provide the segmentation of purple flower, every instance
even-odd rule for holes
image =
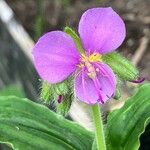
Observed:
[[[35,61],[35,66],[39,74],[42,78],[50,83],[57,83],[61,82],[66,79],[71,75],[75,75],[75,93],[78,98],[82,101],[89,104],[94,104],[98,102],[100,103],[104,103],[115,94],[116,86],[116,79],[115,75],[112,70],[107,64],[103,63],[102,56],[103,55],[113,51],[119,47],[123,41],[126,33],[125,26],[123,21],[116,12],[110,8],[95,8],[87,10],[82,16],[80,21],[78,31],[86,54],[80,54],[75,44],[73,39],[67,34],[61,31],[53,31],[48,33],[41,37],[34,47],[33,52],[34,57]]]

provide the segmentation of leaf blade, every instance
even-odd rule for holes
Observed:
[[[72,122],[65,119],[61,116],[57,115],[49,110],[49,109],[41,105],[35,103],[26,99],[23,99],[12,96],[6,97],[2,96],[1,98],[0,96],[0,104],[1,102],[0,109],[0,140],[3,142],[13,143],[13,146],[22,150],[24,150],[24,146],[27,150],[27,146],[30,150],[30,147],[34,149],[47,149],[62,150],[69,149],[67,150],[80,149],[88,149],[92,146],[93,138],[93,134],[89,131],[88,131],[81,127],[77,124]],[[37,147],[37,145],[44,146],[42,147]],[[18,138],[20,134],[21,136],[22,137]],[[40,144],[36,143],[37,140]],[[7,137],[11,137],[10,139]],[[17,141],[22,140],[19,142]],[[28,141],[25,140],[28,139]],[[14,127],[16,126],[17,128]],[[32,134],[29,133],[31,132]]]
[[[122,108],[111,113],[108,118],[108,123],[106,129],[106,135],[107,141],[109,141],[108,145],[108,149],[113,150],[115,150],[117,146],[118,150],[128,150],[128,149],[132,150],[136,150],[139,148],[140,144],[139,138],[140,136],[144,131],[147,124],[150,120],[150,108],[149,110],[150,104],[150,94],[149,96],[150,90],[150,84],[145,84],[140,87],[139,90],[133,97],[129,98],[125,104]]]

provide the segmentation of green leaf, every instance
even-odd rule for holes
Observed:
[[[97,150],[97,146],[96,139],[94,139],[92,146],[92,150]]]
[[[1,96],[0,99],[0,139],[1,143],[6,143],[10,145],[13,149],[26,150],[82,150],[90,150],[92,146],[93,138],[93,133],[87,130],[75,123],[65,119],[61,116],[54,113],[44,106],[35,103],[27,99],[23,99],[12,96],[4,97],[6,96]]]
[[[42,15],[38,15],[36,18],[35,23],[35,28],[34,26],[35,34],[34,39],[36,40],[44,33],[45,25],[45,19]]]
[[[12,95],[23,98],[25,97],[25,95],[23,91],[24,90],[22,90],[18,87],[15,85],[10,85],[5,88],[1,90],[0,91],[0,96],[8,96]]]
[[[108,150],[138,150],[140,143],[139,139],[141,134],[143,133],[147,124],[149,123],[150,119],[150,84],[145,84],[140,87],[138,92],[132,97],[127,100],[124,106],[120,109],[114,111],[110,114],[108,118],[108,122],[106,130],[106,136],[108,148]]]
[[[102,57],[103,61],[109,65],[113,70],[121,79],[130,81],[135,80],[139,77],[139,72],[135,66],[128,60],[120,54],[115,52],[111,53],[110,53],[106,55],[102,55],[104,56]]]

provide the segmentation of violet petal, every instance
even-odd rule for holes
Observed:
[[[95,67],[99,69],[100,70],[98,74],[97,73],[98,78],[97,76],[99,82],[101,85],[102,89],[101,89],[105,94],[107,97],[108,98],[104,99],[104,102],[110,98],[114,95],[115,95],[116,89],[116,77],[111,68],[107,65],[103,63],[95,63]]]
[[[73,39],[67,34],[61,31],[52,31],[42,36],[36,44],[33,50],[34,62],[36,68],[41,78],[51,83],[57,83],[62,81],[65,79],[72,73],[76,70],[77,64],[79,64],[79,54],[74,43]]]
[[[97,103],[98,98],[99,100],[99,95],[98,95],[96,90],[95,87],[93,80],[89,78],[86,72],[86,68],[83,68],[80,73],[79,73],[75,79],[75,93],[76,95],[79,99],[80,100],[88,104],[93,104]]]
[[[77,97],[82,101],[89,104],[101,103],[102,104],[104,103],[112,97],[112,95],[114,95],[116,88],[116,79],[115,75],[112,70],[108,65],[101,63],[94,63],[95,69],[99,70],[99,72],[97,72],[97,77],[94,79],[89,78],[88,74],[87,76],[87,72],[86,68],[83,68],[76,78],[75,81],[75,92]]]
[[[96,52],[100,52],[98,53],[105,54],[111,52],[118,48],[122,43],[125,37],[126,33],[125,29],[125,25],[123,21],[119,15],[110,7],[106,8],[95,8],[87,10],[82,16],[80,21],[79,24],[79,28],[78,30],[85,49],[86,50],[91,53]]]

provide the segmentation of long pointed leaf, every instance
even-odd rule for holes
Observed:
[[[23,99],[12,96],[7,97],[3,96],[0,99],[0,141],[8,143],[13,145],[14,149],[25,150],[34,150],[32,149],[41,150],[84,150],[91,149],[93,140],[93,133],[84,129],[84,128],[73,122],[69,121],[65,119],[61,116],[54,113],[44,106],[35,103],[27,99]]]
[[[108,150],[138,150],[140,143],[139,139],[141,134],[143,133],[147,124],[149,123],[150,119],[150,84],[146,84],[142,86],[141,86],[135,96],[132,97],[128,99],[124,106],[120,109],[116,110],[110,114],[108,118],[108,122],[106,130],[107,135],[106,138],[108,142]]]

